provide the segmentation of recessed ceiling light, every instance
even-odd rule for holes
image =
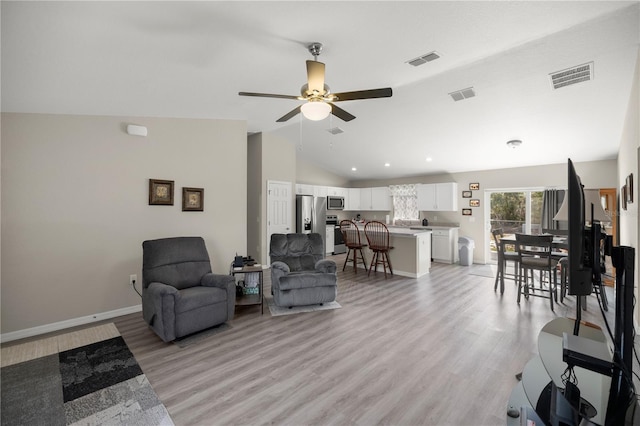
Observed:
[[[520,140],[511,140],[507,142],[507,146],[508,146],[513,149],[517,148],[518,147],[522,144],[522,141]]]
[[[356,170],[357,172],[357,168],[356,167],[352,167],[351,170],[355,172]]]
[[[390,163],[385,163],[384,166],[386,167],[390,167]]]
[[[427,157],[426,160],[427,162],[431,162],[432,160],[432,158],[431,157]]]

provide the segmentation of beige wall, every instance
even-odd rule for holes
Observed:
[[[1,130],[2,192],[1,330],[3,334],[139,305],[141,298],[129,287],[129,274],[136,274],[141,281],[142,240],[187,235],[199,235],[205,239],[215,272],[227,273],[234,252],[246,252],[246,201],[247,173],[246,122],[239,121],[27,114],[3,113]],[[148,206],[148,182],[149,178],[175,180],[174,206]],[[181,191],[184,186],[205,188],[204,212],[181,212]],[[148,126],[147,138],[128,136],[125,129],[128,122]]]
[[[638,165],[640,161],[640,74],[640,49],[636,63],[635,76],[627,110],[625,124],[622,133],[619,154],[617,180],[616,186],[619,190],[625,183],[626,177],[632,173],[634,182],[633,196],[634,202],[628,205],[626,210],[620,209],[620,244],[636,248],[635,259],[635,276],[636,299],[640,298],[640,291],[638,287],[638,243],[640,239],[638,223],[639,222],[638,205],[640,203],[638,187],[640,180],[638,173],[639,169]],[[635,310],[636,322],[640,323],[640,310]]]
[[[304,184],[319,185],[341,187],[348,187],[348,179],[334,174],[313,164],[301,159],[296,159],[296,176],[295,183]]]
[[[248,239],[248,252],[260,263],[267,263],[269,244],[267,240],[267,186],[269,181],[291,182],[291,207],[292,229],[295,229],[295,195],[294,186],[296,182],[296,153],[294,145],[282,138],[269,133],[259,133],[248,137],[249,160],[248,179],[251,184],[247,192],[249,199],[247,203],[248,209],[248,216],[250,220]]]
[[[261,236],[263,231],[262,225],[263,221],[262,215],[263,193],[262,170],[262,132],[248,136],[247,184],[247,253],[237,253],[243,255],[247,254],[257,260],[258,263],[263,263],[261,248],[262,246],[262,240]]]

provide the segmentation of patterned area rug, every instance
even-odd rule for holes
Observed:
[[[310,312],[338,309],[342,307],[339,303],[335,301],[321,305],[295,306],[290,309],[287,307],[279,307],[274,304],[273,299],[269,298],[267,301],[270,312],[272,316],[279,316],[296,314]]]
[[[165,407],[158,398],[122,337],[118,336],[42,356],[33,357],[32,353],[38,353],[33,342],[26,344],[27,348],[9,347],[15,353],[21,350],[30,359],[4,366],[0,369],[2,398],[1,403],[1,424],[29,424],[64,425],[81,424],[174,425]]]

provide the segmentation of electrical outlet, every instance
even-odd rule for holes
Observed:
[[[135,274],[131,274],[129,280],[129,285],[134,285],[135,282],[137,282],[137,275]]]

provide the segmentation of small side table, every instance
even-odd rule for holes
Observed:
[[[241,296],[236,296],[236,300],[235,305],[238,306],[260,305],[261,309],[261,314],[263,314],[263,269],[261,265],[256,266],[245,266],[238,268],[231,267],[230,274],[235,277],[236,274],[258,273],[258,294],[244,294]]]

